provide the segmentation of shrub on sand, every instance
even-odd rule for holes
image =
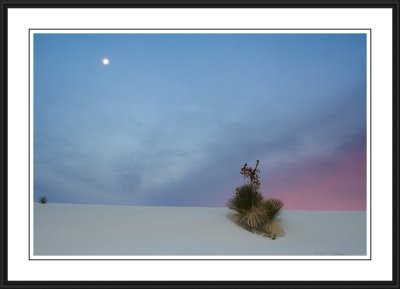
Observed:
[[[39,198],[39,202],[42,204],[46,204],[48,202],[48,198],[46,196],[42,196]]]
[[[232,216],[233,221],[242,227],[249,231],[265,235],[274,239],[277,237],[283,236],[284,232],[279,223],[278,217],[284,204],[280,199],[275,198],[263,199],[263,195],[259,192],[260,184],[258,174],[260,172],[257,167],[259,163],[257,159],[256,167],[253,169],[247,166],[247,162],[241,170],[241,173],[244,177],[245,184],[243,186],[236,188],[236,191],[233,197],[228,201],[227,206],[236,212]],[[246,179],[250,179],[250,182],[246,184]]]

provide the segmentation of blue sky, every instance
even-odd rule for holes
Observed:
[[[242,183],[240,168],[246,160],[251,165],[260,159],[262,194],[282,198],[289,209],[365,209],[366,115],[366,34],[170,34],[34,34],[34,198],[46,195],[50,202],[175,206],[224,206],[236,187]],[[108,66],[101,63],[104,58],[110,59]]]

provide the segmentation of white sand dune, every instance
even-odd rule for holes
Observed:
[[[285,231],[285,236],[274,240],[246,231],[232,222],[228,217],[230,210],[226,208],[192,207],[152,207],[58,204],[53,203],[43,204],[34,203],[33,256],[80,256],[84,255],[95,256],[200,256],[257,256],[342,255],[366,255],[366,211],[283,211],[281,218],[282,225]]]

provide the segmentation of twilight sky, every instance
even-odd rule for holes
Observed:
[[[243,183],[240,169],[246,160],[253,167],[256,160],[260,160],[261,189],[265,196],[278,197],[285,201],[285,209],[318,210],[366,210],[366,35],[360,34],[187,34],[34,34],[34,199],[45,194],[51,202],[172,206],[224,206],[236,187]],[[102,64],[106,57],[110,63]]]

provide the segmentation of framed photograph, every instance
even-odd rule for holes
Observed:
[[[2,126],[1,182],[3,194],[1,201],[1,288],[30,287],[57,288],[299,288],[303,287],[334,288],[399,288],[399,170],[399,1],[262,1],[240,1],[2,1]]]

